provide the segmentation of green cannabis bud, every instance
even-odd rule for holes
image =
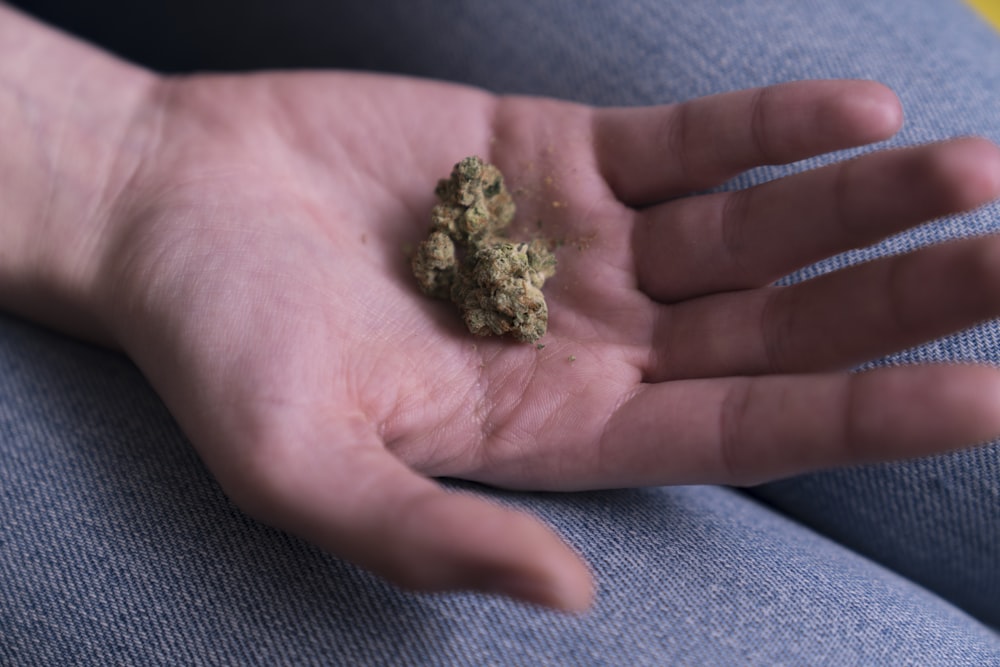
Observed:
[[[545,280],[555,274],[556,260],[547,243],[539,239],[526,243],[512,242],[503,235],[514,216],[516,208],[499,169],[472,155],[456,164],[449,178],[440,180],[434,192],[440,201],[431,211],[431,229],[427,238],[419,244],[412,258],[412,269],[422,291],[431,296],[450,300],[458,306],[469,330],[476,335],[511,335],[519,341],[534,342],[543,336],[547,329],[548,311],[542,290]]]

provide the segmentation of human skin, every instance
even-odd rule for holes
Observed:
[[[923,365],[849,374],[845,368],[1000,314],[1000,241],[991,237],[959,241],[873,262],[785,288],[771,282],[796,268],[942,215],[979,206],[1000,194],[1000,151],[984,139],[967,139],[874,154],[738,192],[691,196],[758,164],[781,163],[890,137],[903,120],[896,96],[877,83],[850,81],[803,82],[652,108],[600,110],[553,100],[495,96],[477,89],[405,78],[333,72],[163,78],[115,59],[0,6],[0,236],[0,307],[42,324],[125,352],[142,370],[226,491],[245,511],[414,590],[484,590],[566,610],[585,609],[593,597],[591,575],[574,551],[537,520],[471,496],[443,491],[432,478],[447,475],[515,489],[570,490],[680,483],[748,484],[824,467],[925,455],[971,445],[1000,434],[1000,372],[980,365]],[[544,348],[470,336],[449,305],[419,294],[402,248],[425,235],[436,180],[469,153],[482,155],[506,173],[524,220],[543,219],[547,236],[582,241],[559,249],[559,274],[545,285],[550,317]]]

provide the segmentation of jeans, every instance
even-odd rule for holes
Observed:
[[[229,503],[139,373],[123,358],[0,316],[0,665],[198,664],[461,665],[1000,665],[1000,469],[1000,445],[912,462],[810,474],[745,491],[714,487],[674,487],[571,494],[516,494],[454,481],[447,484],[541,516],[581,552],[593,567],[599,585],[597,608],[587,616],[566,617],[475,594],[408,595],[292,537],[253,522]],[[563,1],[501,3],[376,0],[353,3],[177,2],[145,5],[104,0],[76,10],[75,3],[21,3],[130,57],[164,69],[326,66],[365,68],[452,79],[504,92],[544,94],[599,104],[649,104],[806,77],[861,77],[882,80],[901,94],[908,120],[893,146],[972,133],[1000,141],[1000,37],[956,0],[751,2],[642,0],[614,3]],[[1000,224],[1000,207],[994,205],[973,213],[936,221],[874,246],[835,257],[785,278],[794,282],[857,261],[951,238],[993,232]],[[1000,362],[1000,327],[990,323],[874,363],[955,359]],[[756,169],[724,187],[742,187],[854,154],[850,151],[787,166]]]

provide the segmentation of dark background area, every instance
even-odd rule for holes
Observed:
[[[49,24],[66,30],[132,61],[162,72],[183,72],[195,69],[227,71],[264,68],[319,67],[375,67],[375,55],[366,59],[367,49],[358,50],[359,41],[366,39],[379,26],[353,23],[351,33],[346,35],[341,28],[357,3],[304,0],[293,2],[215,0],[211,1],[177,0],[154,2],[103,0],[68,2],[64,0],[11,0],[10,4],[30,13]],[[372,16],[370,10],[357,15]]]

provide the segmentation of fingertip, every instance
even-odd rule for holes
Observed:
[[[570,613],[583,614],[594,606],[596,598],[596,587],[593,573],[586,562],[577,556],[575,563],[576,567],[570,568],[562,576],[564,583],[562,590],[563,594],[559,598],[561,604],[558,608]]]
[[[486,499],[465,494],[440,491],[430,496],[415,509],[410,527],[420,526],[419,531],[401,537],[408,546],[408,553],[383,574],[404,588],[421,591],[472,591],[503,596],[527,603],[570,613],[580,613],[590,608],[594,595],[593,577],[583,559],[548,527],[534,517],[498,505]]]
[[[864,416],[856,422],[865,426],[855,432],[866,434],[865,440],[878,455],[872,460],[887,460],[935,455],[976,446],[1000,437],[1000,369],[986,365],[966,363],[943,363],[932,365],[902,366],[863,373],[854,377],[871,399],[856,404],[863,408]]]
[[[963,371],[962,375],[943,387],[942,391],[947,393],[947,400],[955,406],[956,413],[961,409],[965,414],[959,413],[959,421],[969,430],[953,444],[958,447],[970,446],[994,440],[1000,436],[1000,368],[988,365],[957,364],[958,368]]]
[[[988,202],[1000,196],[1000,148],[987,139],[978,137],[967,137],[940,145],[939,160],[939,168],[950,186],[953,194],[950,208],[956,211],[972,209]]]
[[[595,595],[594,579],[589,567],[583,559],[548,528],[532,517],[517,513],[513,518],[512,531],[502,539],[515,549],[508,552],[511,557],[504,571],[488,578],[478,588],[484,592],[503,595],[516,600],[571,614],[584,613],[593,606]],[[472,570],[479,566],[472,563]]]
[[[914,399],[917,405],[922,398],[926,403],[925,414],[938,416],[932,423],[923,424],[918,433],[913,436],[917,455],[936,454],[977,447],[1000,438],[1000,369],[992,366],[966,363],[949,363],[928,368],[928,394]]]
[[[850,94],[842,96],[840,112],[851,130],[857,133],[857,139],[862,143],[870,143],[887,139],[896,134],[902,126],[904,119],[903,107],[898,97],[889,87],[874,81],[856,81]]]
[[[496,578],[481,589],[483,592],[500,595],[523,602],[570,614],[583,614],[593,606],[595,596],[593,581],[588,569],[581,562],[581,567],[568,567],[558,572],[551,572],[541,576],[521,573]]]
[[[538,604],[560,611],[572,614],[583,614],[593,606],[595,597],[595,589],[593,576],[589,568],[578,555],[570,553],[568,557],[564,554],[546,574],[545,596],[534,601]],[[567,552],[570,550],[563,545]]]

